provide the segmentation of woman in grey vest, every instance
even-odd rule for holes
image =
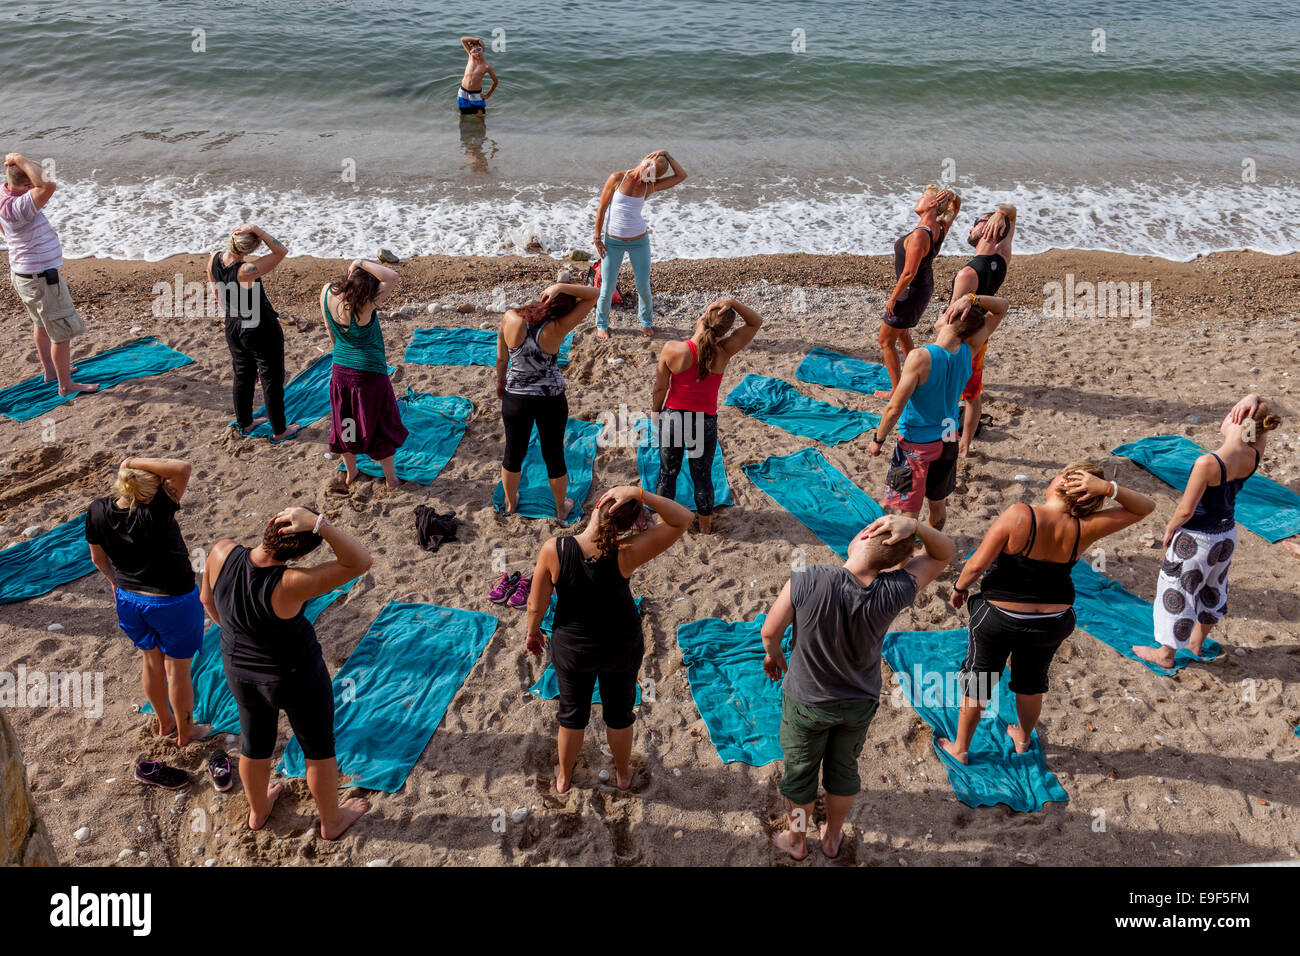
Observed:
[[[498,395],[502,400],[502,413],[505,429],[505,447],[501,477],[506,503],[505,514],[513,514],[517,508],[522,466],[534,425],[537,432],[555,502],[557,519],[566,518],[574,503],[567,496],[567,471],[564,455],[564,438],[568,415],[565,382],[558,363],[558,353],[565,338],[593,310],[599,291],[596,287],[559,282],[546,288],[537,302],[505,312],[499,331],[497,350]]]

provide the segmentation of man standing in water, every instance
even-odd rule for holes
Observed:
[[[43,177],[41,166],[19,153],[9,153],[4,160],[6,180],[0,191],[0,227],[7,244],[12,283],[34,324],[34,340],[47,383],[57,381],[60,396],[97,391],[98,385],[73,381],[71,377],[70,340],[86,330],[60,270],[63,260],[60,240],[42,210],[55,191],[56,183]]]
[[[486,99],[491,96],[498,84],[497,76],[490,65],[484,58],[484,45],[481,38],[465,36],[460,38],[461,45],[466,51],[468,58],[457,96],[457,106],[461,115],[472,115],[485,116]],[[492,84],[485,95],[482,89],[482,81],[485,74],[491,77]]]

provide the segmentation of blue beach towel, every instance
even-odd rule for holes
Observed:
[[[284,387],[285,425],[298,424],[302,430],[331,413],[329,389],[333,365],[332,355],[328,353],[319,357],[298,373]],[[270,439],[274,432],[268,420],[249,432],[247,437]],[[254,419],[265,416],[267,409],[263,405],[253,415]],[[388,366],[388,374],[392,375],[396,367]],[[238,425],[233,420],[230,425]]]
[[[433,365],[481,366],[496,366],[497,330],[469,328],[418,328],[413,331],[412,338],[403,358],[406,363]],[[558,363],[561,368],[567,365],[575,333],[571,332],[562,342],[558,355]]]
[[[529,690],[534,695],[547,700],[553,700],[559,698],[559,688],[553,665],[548,653],[547,664],[542,675]],[[552,632],[557,596],[552,592],[550,604],[540,627],[549,638]],[[635,691],[634,705],[640,705],[642,699],[639,681]],[[598,683],[593,691],[592,703],[601,703]],[[636,608],[640,611],[644,598],[640,596],[635,598]]]
[[[856,534],[883,514],[881,507],[815,450],[807,448],[789,455],[771,457],[760,463],[744,465],[742,469],[755,485],[807,527],[840,557],[847,558],[849,543]]]
[[[740,408],[746,414],[796,435],[833,445],[851,440],[864,432],[874,429],[881,422],[878,415],[821,402],[804,395],[784,380],[748,373],[728,394],[724,404]]]
[[[1281,484],[1256,473],[1246,480],[1236,499],[1235,514],[1237,522],[1272,544],[1300,533],[1300,495]],[[1112,454],[1126,457],[1180,492],[1185,490],[1195,460],[1208,451],[1187,438],[1173,435],[1158,435],[1118,446],[1112,450]]]
[[[437,396],[408,389],[406,394],[398,399],[399,416],[409,433],[407,440],[394,456],[394,471],[400,480],[430,486],[454,454],[475,411],[472,402],[461,396]],[[356,457],[358,470],[368,475],[382,477],[382,466],[367,455],[361,454]],[[341,461],[337,470],[346,470]]]
[[[701,619],[679,626],[676,636],[688,673],[688,680],[692,696],[722,763],[742,762],[752,766],[762,766],[783,758],[779,737],[781,714],[781,682],[772,682],[763,671],[764,652],[760,633],[765,615],[758,615],[754,622],[730,622],[718,619]],[[788,660],[792,642],[792,629],[788,628],[781,644]]]
[[[1155,647],[1153,605],[1128,591],[1119,584],[1099,573],[1087,561],[1081,560],[1075,564],[1071,574],[1076,590],[1075,611],[1077,619],[1077,627],[1125,656],[1138,661],[1157,674],[1168,676],[1198,659],[1185,649],[1178,650],[1173,668],[1164,668],[1137,657],[1132,651],[1135,646]],[[1222,647],[1210,637],[1205,639],[1200,660],[1213,660],[1222,654]]]
[[[201,648],[191,662],[191,678],[194,691],[194,719],[197,724],[211,724],[215,733],[239,734],[241,730],[237,704],[226,681],[221,651],[221,631],[218,625],[212,624],[205,631]],[[340,597],[348,593],[359,579],[354,579],[341,586],[306,602],[303,609],[305,617],[313,623],[326,608]],[[141,713],[153,713],[153,707],[147,702],[141,706]]]
[[[898,678],[907,702],[933,730],[932,746],[944,767],[955,795],[967,806],[976,807],[1004,804],[1018,812],[1039,811],[1046,802],[1067,802],[1067,794],[1047,767],[1036,730],[1032,733],[1029,752],[1018,755],[1005,727],[1016,722],[1015,695],[1009,690],[1009,676],[1005,671],[971,741],[968,765],[962,765],[938,746],[938,738],[955,739],[962,694],[955,677],[966,655],[969,635],[967,629],[886,633],[881,654]]]
[[[583,515],[583,504],[591,490],[597,438],[604,428],[598,423],[568,418],[565,437],[565,457],[568,474],[568,496],[574,500],[573,509],[563,525],[571,525]],[[536,429],[534,427],[525,456],[519,489],[519,515],[531,518],[556,518],[555,501],[551,491]],[[505,506],[504,490],[499,480],[494,491],[493,502],[497,512],[503,511]]]
[[[385,606],[333,680],[335,699],[335,735],[341,785],[390,792],[399,791],[441,722],[446,711],[498,626],[497,618],[489,614],[422,603],[391,602]],[[277,771],[288,778],[305,776],[304,755],[295,737],[287,745]]]
[[[886,368],[882,365],[865,361],[822,347],[814,347],[798,367],[795,374],[797,380],[804,382],[849,390],[872,396],[878,390],[889,391],[892,387]]]
[[[193,363],[192,358],[163,344],[153,337],[144,337],[75,362],[75,380],[87,383],[99,383],[99,393],[123,381],[155,375]],[[39,374],[16,385],[0,390],[0,414],[17,421],[28,421],[62,404],[73,400],[79,393],[64,397],[59,396],[57,383],[44,383],[43,375]]]
[[[90,558],[88,545],[85,539],[85,513],[37,536],[0,551],[0,605],[24,600],[47,593],[58,586],[78,579],[97,570]]]
[[[657,489],[660,467],[660,450],[657,443],[657,430],[648,418],[639,418],[635,425],[638,435],[637,462],[641,486],[653,492]],[[730,506],[734,504],[723,460],[721,442],[716,447],[711,469],[714,491],[714,506]],[[690,510],[695,511],[694,484],[690,474],[689,461],[683,454],[682,466],[678,476],[674,500]]]

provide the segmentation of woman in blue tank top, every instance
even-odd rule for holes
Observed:
[[[1154,610],[1154,628],[1159,647],[1134,647],[1136,655],[1161,667],[1172,667],[1180,648],[1199,656],[1205,638],[1227,611],[1227,576],[1236,544],[1235,499],[1242,486],[1257,469],[1269,435],[1282,421],[1257,394],[1243,398],[1225,417],[1219,429],[1224,440],[1216,452],[1200,456],[1194,464],[1185,491],[1166,528],[1164,539],[1165,554],[1158,580]]]

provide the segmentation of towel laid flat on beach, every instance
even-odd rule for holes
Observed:
[[[335,739],[341,786],[397,792],[430,742],[446,711],[498,626],[497,618],[488,614],[424,603],[390,602],[384,607],[333,680],[335,700]],[[305,759],[295,737],[288,742],[277,772],[288,777],[305,776]]]
[[[742,470],[755,485],[801,522],[842,558],[847,558],[849,544],[855,535],[883,514],[881,507],[815,450],[806,448],[790,455],[770,457],[762,462],[742,466]]]
[[[76,381],[98,384],[100,392],[127,380],[152,376],[193,363],[194,359],[167,346],[150,336],[138,339],[74,362]],[[57,382],[43,382],[43,375],[39,374],[16,385],[0,390],[0,414],[17,421],[28,421],[84,393],[60,397]]]
[[[542,675],[529,690],[534,695],[547,700],[553,700],[559,698],[559,688],[553,665],[549,653],[546,667]],[[555,609],[557,600],[553,591],[549,607],[540,627],[549,638],[552,632]],[[634,705],[640,705],[642,699],[639,681],[635,691]],[[592,703],[600,703],[599,682],[592,694]],[[644,598],[640,596],[635,598],[636,608],[640,611]]]
[[[592,482],[597,438],[604,428],[598,423],[569,418],[566,426],[565,443],[565,458],[568,474],[568,496],[575,502],[570,515],[562,524],[571,525],[583,515],[583,503],[589,494]],[[525,454],[519,489],[518,514],[531,518],[556,518],[554,498],[551,491],[536,429],[534,428]],[[504,511],[505,499],[503,485],[498,480],[493,497],[494,506],[498,512]]]
[[[496,366],[497,334],[495,330],[471,328],[418,328],[413,330],[412,338],[403,358],[406,363],[433,365],[484,366]],[[558,353],[558,363],[562,368],[568,363],[575,333],[571,332],[563,341]]]
[[[304,429],[331,412],[329,389],[333,364],[332,354],[328,353],[319,357],[295,375],[284,387],[285,420],[287,425],[296,424]],[[269,439],[274,434],[269,421],[257,426],[248,433],[248,437]],[[266,409],[263,405],[253,415],[254,419],[266,416]],[[390,376],[397,369],[390,365],[387,370]],[[232,420],[231,425],[238,424]]]
[[[237,704],[226,681],[221,651],[221,633],[219,625],[212,624],[205,631],[201,648],[191,662],[191,678],[194,691],[194,722],[211,725],[215,733],[239,734],[241,730]],[[313,623],[327,607],[350,590],[358,579],[353,580],[307,602],[303,608],[304,616]],[[141,713],[153,713],[153,707],[147,702],[141,706]]]
[[[397,401],[400,418],[409,433],[406,442],[394,454],[394,469],[399,480],[431,485],[454,454],[463,436],[474,409],[472,402],[461,396],[438,396],[409,389]],[[373,477],[383,477],[382,467],[369,456],[363,454],[356,456],[358,470]],[[346,470],[341,461],[337,470]]]
[[[886,633],[881,654],[899,680],[905,699],[933,731],[932,746],[944,767],[955,795],[967,806],[976,807],[1004,804],[1018,812],[1038,811],[1048,802],[1067,802],[1068,795],[1047,767],[1036,730],[1032,733],[1028,752],[1018,755],[1005,727],[1018,723],[1014,695],[1009,689],[1009,674],[1004,672],[977,727],[970,746],[968,766],[960,763],[938,746],[938,737],[955,740],[962,693],[955,677],[967,653],[969,635],[966,629],[934,631],[897,631]]]
[[[784,380],[752,374],[746,375],[727,396],[724,404],[738,408],[746,414],[796,435],[809,438],[832,445],[848,441],[877,426],[881,420],[876,414],[833,405],[807,397]]]
[[[814,347],[798,367],[795,374],[798,381],[850,390],[872,396],[878,390],[889,391],[892,387],[887,370],[883,365],[865,361],[824,347]]]
[[[0,551],[0,605],[24,600],[47,593],[56,587],[80,578],[95,571],[85,538],[85,515],[81,514],[46,532]]]
[[[760,634],[765,615],[758,615],[753,622],[732,622],[710,618],[693,621],[678,627],[676,637],[688,670],[688,681],[693,699],[722,763],[741,762],[753,766],[761,766],[783,758],[778,735],[781,718],[781,682],[772,682],[763,671],[764,651]],[[793,637],[788,627],[781,644],[788,660]]]
[[[1300,533],[1300,495],[1281,484],[1256,473],[1246,480],[1236,499],[1235,514],[1237,522],[1255,534],[1273,543]],[[1195,460],[1208,451],[1183,436],[1158,435],[1118,446],[1112,450],[1112,454],[1126,457],[1164,482],[1181,491],[1185,490]]]
[[[657,429],[648,418],[639,418],[635,425],[638,435],[637,462],[641,486],[653,492],[657,487],[660,470],[660,449],[658,445]],[[734,504],[723,460],[721,442],[716,445],[711,468],[715,506],[730,506]],[[695,507],[694,482],[690,474],[689,460],[683,455],[682,466],[677,479],[675,501],[693,511]]]
[[[1178,650],[1173,668],[1164,668],[1137,657],[1132,649],[1136,646],[1155,647],[1153,605],[1127,590],[1113,580],[1099,573],[1084,559],[1075,564],[1071,574],[1076,590],[1075,611],[1077,619],[1077,627],[1125,656],[1140,662],[1156,673],[1169,676],[1198,659],[1185,649]],[[1205,639],[1200,660],[1212,660],[1222,655],[1222,647],[1210,637]]]

